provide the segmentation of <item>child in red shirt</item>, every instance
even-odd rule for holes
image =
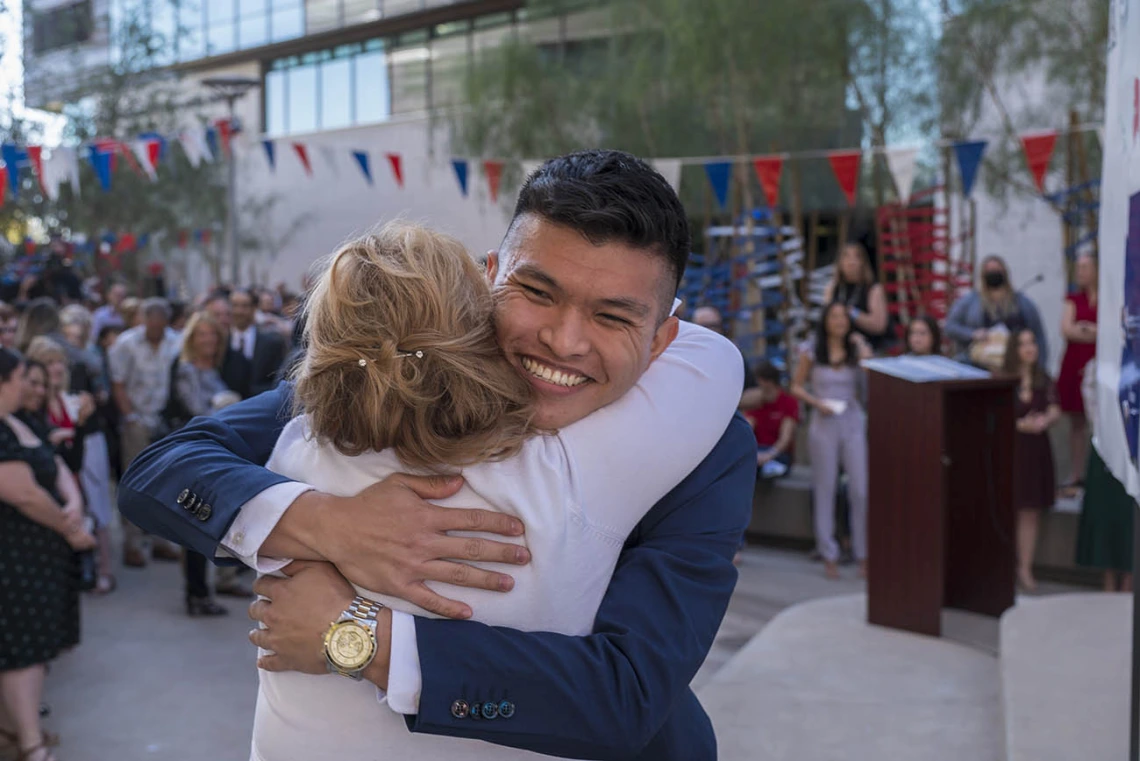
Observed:
[[[799,419],[799,402],[780,385],[780,371],[769,362],[764,361],[756,369],[755,373],[758,385],[763,394],[763,402],[759,407],[742,411],[753,427],[758,447],[757,464],[761,478],[772,479],[785,475],[790,468],[795,441],[795,429]]]

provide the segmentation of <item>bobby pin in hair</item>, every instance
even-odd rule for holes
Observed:
[[[405,352],[397,351],[394,356],[397,358],[410,357],[414,357],[421,360],[424,356],[424,352],[421,350],[417,350],[413,352]],[[358,361],[358,365],[361,367],[365,367],[370,360],[361,357]]]

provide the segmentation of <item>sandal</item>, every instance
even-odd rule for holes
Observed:
[[[99,574],[95,587],[91,590],[93,595],[100,596],[104,596],[114,592],[117,588],[117,580],[113,574]]]

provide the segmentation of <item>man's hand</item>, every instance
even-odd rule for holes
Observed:
[[[424,477],[395,474],[351,497],[334,497],[316,492],[303,494],[285,514],[261,552],[268,557],[299,557],[275,541],[302,543],[315,550],[315,554],[334,564],[347,579],[361,587],[404,600],[444,617],[469,618],[472,612],[467,605],[438,595],[423,582],[433,580],[468,587],[506,592],[513,588],[513,579],[508,575],[476,568],[459,561],[480,561],[521,565],[530,562],[529,551],[522,546],[479,538],[449,536],[450,531],[474,531],[519,537],[525,529],[516,517],[484,510],[445,508],[424,501],[453,496],[463,484],[460,477]]]
[[[258,667],[267,671],[295,671],[311,674],[327,674],[327,667],[322,648],[323,637],[330,626],[351,603],[357,593],[345,578],[329,563],[298,561],[285,568],[286,579],[262,577],[254,584],[253,591],[264,598],[250,604],[249,616],[263,626],[250,632],[249,639],[255,645],[274,654],[259,657]],[[378,618],[377,635],[378,651],[373,663],[384,668],[385,683],[390,646],[390,612],[386,607]]]

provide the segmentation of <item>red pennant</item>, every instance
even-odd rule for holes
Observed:
[[[292,146],[304,168],[307,175],[311,177],[312,175],[312,169],[306,146],[301,143],[292,143]]]
[[[146,142],[147,156],[151,166],[156,169],[159,161],[161,149],[161,143],[157,140],[151,140]]]
[[[135,236],[130,233],[125,233],[118,238],[114,249],[116,253],[125,253],[134,250],[137,246],[137,242]]]
[[[492,202],[497,202],[501,179],[502,172],[504,164],[500,161],[484,160],[483,166],[488,182],[489,191]]]
[[[228,119],[220,119],[215,124],[219,133],[223,147],[223,151],[227,156],[230,155],[231,144],[231,140],[234,133],[232,122]]]
[[[36,176],[42,189],[46,192],[43,179],[42,150],[42,146],[33,146],[29,145],[26,150],[30,161],[33,167]]]
[[[777,205],[779,200],[779,191],[780,181],[784,159],[781,155],[760,157],[754,160],[753,165],[768,206],[773,207]]]
[[[1057,137],[1057,132],[1052,132],[1035,135],[1023,135],[1021,139],[1027,162],[1034,179],[1035,184],[1038,190],[1043,193],[1045,176],[1054,151]]]
[[[828,158],[838,183],[850,206],[855,205],[855,199],[861,155],[861,151],[856,150],[850,151],[835,151],[828,154]]]
[[[127,162],[131,169],[141,176],[149,176],[138,162],[130,146],[123,142],[112,142],[112,150],[122,155]],[[114,159],[111,160],[113,165]]]
[[[160,262],[155,261],[148,264],[147,268],[148,274],[152,277],[156,278],[160,276],[164,273],[164,265]]]
[[[400,188],[404,188],[404,179],[402,169],[402,160],[400,154],[392,153],[387,153],[386,155],[397,183]]]

